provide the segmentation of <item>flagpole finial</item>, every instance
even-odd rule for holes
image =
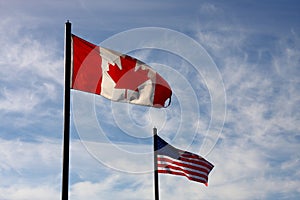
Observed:
[[[157,129],[154,125],[153,131],[153,135],[157,135]]]

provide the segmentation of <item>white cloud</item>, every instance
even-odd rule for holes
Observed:
[[[148,175],[133,175],[135,176],[130,175],[122,174],[122,176],[118,175],[112,175],[100,182],[93,183],[88,181],[82,182],[77,183],[73,185],[70,192],[71,196],[71,199],[79,200],[82,199],[99,199],[99,198],[103,199],[112,200],[116,199],[133,200],[143,199],[147,200],[153,199],[152,180],[151,181],[152,176]]]
[[[40,186],[31,187],[27,185],[17,184],[6,187],[0,188],[0,198],[3,200],[39,200],[43,199],[44,200],[48,200],[59,199],[60,197],[59,191],[55,190],[52,185],[48,186],[44,185]]]
[[[51,142],[47,140],[42,140],[39,142],[25,142],[18,140],[6,140],[0,139],[0,156],[1,160],[0,167],[0,179],[2,180],[0,183],[0,199],[18,200],[21,199],[55,199],[59,198],[60,184],[61,177],[60,173],[61,161],[61,142]]]
[[[37,96],[30,90],[21,90],[13,91],[9,90],[8,92],[6,88],[3,88],[3,94],[2,92],[3,97],[0,101],[0,110],[7,112],[23,112],[25,113],[31,111],[39,102],[39,100]]]
[[[200,8],[200,11],[204,13],[211,14],[212,14],[218,11],[219,10],[215,4],[211,3],[203,3]]]
[[[18,128],[22,127],[22,131],[25,132],[23,128],[27,128],[34,124],[42,123],[48,121],[48,126],[54,121],[61,117],[61,110],[63,85],[63,60],[62,56],[63,49],[54,41],[50,41],[47,37],[44,41],[36,37],[34,26],[26,23],[17,23],[15,18],[7,16],[0,21],[0,29],[6,31],[1,31],[0,36],[0,46],[1,44],[0,54],[2,55],[0,63],[1,70],[0,74],[2,78],[0,82],[3,87],[0,90],[0,100],[1,120],[6,122],[2,126],[3,132],[21,132]],[[33,29],[28,32],[26,31],[31,28]],[[43,127],[46,129],[46,125]]]
[[[62,58],[58,58],[57,50],[58,48],[58,44],[52,43],[47,43],[45,39],[45,41],[39,41],[28,35],[23,35],[18,32],[11,35],[2,32],[1,37],[0,43],[2,47],[0,51],[1,54],[4,55],[0,63],[3,70],[1,72],[6,74],[3,74],[3,81],[15,81],[17,85],[24,80],[21,79],[30,79],[36,80],[37,76],[44,79],[54,81],[61,85],[63,81],[63,76],[62,76],[64,67]],[[1,24],[1,29],[6,30],[11,28],[9,23],[5,24]]]
[[[19,171],[21,174],[23,168],[27,169],[31,168],[33,173],[35,169],[39,169],[40,167],[47,171],[55,169],[55,165],[56,167],[60,166],[60,157],[61,151],[60,142],[32,142],[34,143],[19,141],[21,140],[11,140],[13,141],[8,140],[0,139],[1,147],[0,145],[1,160],[2,160],[1,164],[5,166],[10,166],[14,170]],[[8,167],[3,167],[6,169]]]
[[[294,31],[290,31],[292,32],[285,38],[281,38],[278,42],[277,50],[279,50],[278,55],[274,56],[272,61],[278,75],[282,77],[285,80],[297,84],[299,83],[300,69],[300,64],[299,55],[300,51],[299,47],[300,43],[300,36],[296,33]]]

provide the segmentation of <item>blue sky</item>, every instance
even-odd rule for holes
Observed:
[[[209,187],[190,181],[183,177],[160,174],[160,193],[161,199],[248,199],[299,199],[300,195],[300,115],[299,111],[300,95],[299,79],[300,75],[300,6],[298,1],[289,0],[241,1],[170,1],[101,1],[91,0],[60,1],[14,0],[8,1],[0,0],[0,65],[1,69],[0,92],[0,200],[34,199],[60,199],[61,184],[63,115],[64,41],[64,23],[69,19],[72,23],[72,32],[88,41],[127,53],[149,64],[167,80],[173,89],[172,105],[164,110],[111,102],[99,96],[72,91],[72,100],[70,182],[70,199],[153,199],[152,148],[151,137],[153,125],[157,127],[159,135],[174,146],[200,154],[215,165],[209,177]]]

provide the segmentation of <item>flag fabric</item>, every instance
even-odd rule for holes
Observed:
[[[208,176],[210,172],[214,166],[209,162],[202,157],[198,155],[185,151],[176,148],[172,146],[162,139],[157,135],[155,135],[157,144],[157,167],[158,173],[163,173],[184,176],[190,180],[202,183],[208,186]]]
[[[72,35],[72,69],[71,88],[82,91],[101,95],[111,100],[119,102],[123,102],[156,107],[165,107],[170,106],[172,91],[168,83],[156,72],[150,67],[144,63],[132,57],[93,44],[74,35]]]

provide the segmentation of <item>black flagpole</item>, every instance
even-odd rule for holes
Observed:
[[[154,152],[154,185],[155,189],[154,187],[155,193],[155,200],[159,200],[159,189],[158,178],[158,174],[157,157],[157,148],[158,150],[157,143],[157,130],[154,126],[153,131],[153,136]]]
[[[64,98],[64,125],[63,146],[63,157],[62,188],[62,200],[68,200],[69,172],[69,153],[70,131],[70,93],[71,63],[71,24],[68,20],[65,25],[65,77]]]

